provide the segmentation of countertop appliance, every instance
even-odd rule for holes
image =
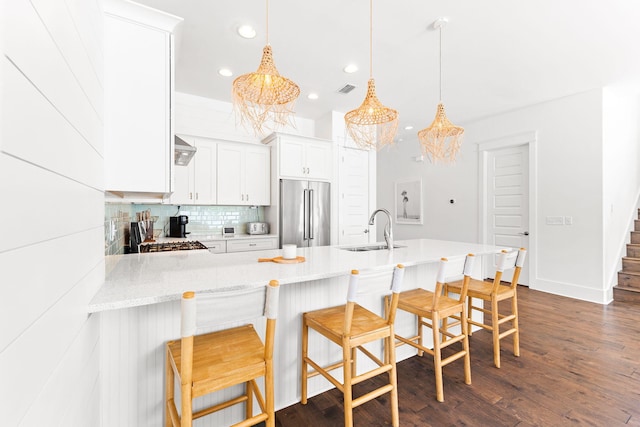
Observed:
[[[186,230],[186,226],[188,223],[188,215],[179,215],[177,216],[170,217],[170,222],[169,237],[185,237],[188,233]]]
[[[325,246],[330,244],[330,184],[326,182],[287,180],[280,180],[280,216],[279,221],[280,245],[289,244],[294,244],[299,247],[316,246]]]
[[[224,226],[222,230],[222,233],[223,237],[227,238],[231,237],[235,237],[236,231],[236,227],[234,226]]]
[[[247,234],[252,235],[270,234],[269,233],[269,224],[264,222],[251,222],[247,223]]]

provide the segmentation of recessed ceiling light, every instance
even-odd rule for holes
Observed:
[[[233,74],[233,73],[230,69],[226,68],[222,68],[218,70],[218,72],[221,76],[228,77],[232,76]]]
[[[357,65],[353,64],[348,64],[350,65],[345,66],[343,70],[346,73],[353,73],[357,71],[358,71],[358,69]]]
[[[413,126],[412,125],[408,125],[403,128],[406,130],[412,130],[413,128]]]
[[[307,97],[308,99],[313,100],[317,100],[319,96],[318,95],[317,93],[309,93]]]
[[[248,25],[241,25],[243,26],[238,27],[237,31],[240,36],[247,39],[251,39],[255,37],[256,35],[256,31],[252,26]]]

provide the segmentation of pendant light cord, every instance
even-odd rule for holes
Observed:
[[[439,94],[440,102],[442,102],[442,26],[440,26],[439,29],[439,78],[440,82],[439,87]]]
[[[266,0],[266,44],[269,45],[269,0]]]
[[[373,22],[373,10],[372,12],[373,4],[373,0],[370,0],[370,79],[373,78],[372,67],[372,38],[373,28],[372,30]]]

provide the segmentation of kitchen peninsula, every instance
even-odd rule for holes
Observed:
[[[349,272],[353,269],[360,270],[362,287],[388,286],[393,268],[398,262],[406,266],[404,290],[419,287],[433,289],[438,260],[442,257],[454,257],[473,253],[479,256],[495,253],[502,248],[489,245],[423,239],[396,241],[400,247],[393,250],[351,251],[336,246],[297,248],[297,255],[305,257],[305,262],[297,264],[258,263],[258,258],[270,258],[281,255],[281,250],[274,250],[240,253],[214,254],[204,250],[161,253],[120,255],[107,257],[106,281],[90,303],[88,310],[100,316],[101,345],[102,405],[104,425],[137,426],[162,424],[164,390],[164,342],[179,337],[180,325],[180,296],[185,290],[219,292],[266,285],[273,278],[281,283],[279,316],[277,323],[275,355],[276,410],[298,402],[300,393],[300,316],[302,312],[344,303]],[[210,418],[210,425],[228,425],[240,418],[242,407],[228,409]],[[320,376],[309,381],[310,396],[328,390],[332,386]],[[382,312],[382,301],[379,295],[363,295],[363,306]],[[327,362],[340,359],[340,348],[327,345],[321,350]],[[408,316],[398,315],[396,330],[415,328],[415,322]],[[409,347],[398,348],[397,360],[402,360],[415,354]],[[483,277],[482,262],[475,262],[474,277]],[[320,346],[319,340],[312,348]]]

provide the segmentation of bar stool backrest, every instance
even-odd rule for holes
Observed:
[[[184,294],[182,300],[181,336],[186,337],[194,335],[199,332],[212,329],[226,324],[252,321],[264,316],[268,319],[276,319],[278,311],[279,287],[277,283],[246,289],[212,293],[197,293],[197,297]]]

